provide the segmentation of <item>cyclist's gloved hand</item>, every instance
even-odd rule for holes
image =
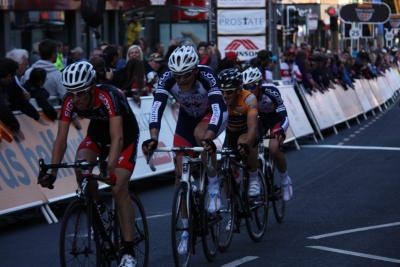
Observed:
[[[247,156],[249,153],[249,146],[247,144],[243,143],[240,144],[239,143],[237,149],[241,156]]]
[[[50,189],[54,189],[54,187],[53,185],[56,180],[56,176],[48,173],[43,173],[45,174],[39,174],[38,181],[37,183],[41,185],[43,187]]]
[[[216,150],[216,146],[214,142],[212,141],[214,140],[206,139],[201,141],[201,145],[203,146],[204,150],[210,154],[214,154]]]
[[[151,138],[147,140],[145,140],[142,144],[142,150],[144,155],[148,157],[148,156],[152,154],[155,149],[157,148],[158,144],[158,140]]]

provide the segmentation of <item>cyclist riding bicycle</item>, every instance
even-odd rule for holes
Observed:
[[[228,147],[238,152],[243,158],[246,157],[247,167],[249,171],[249,187],[248,196],[253,197],[260,195],[260,185],[258,179],[258,171],[257,173],[258,164],[257,155],[258,157],[257,140],[257,120],[258,116],[257,105],[257,99],[250,91],[242,89],[242,74],[237,68],[230,68],[220,72],[218,75],[221,85],[221,89],[228,108],[228,124],[224,143],[224,147]]]
[[[51,164],[57,164],[61,162],[66,150],[69,127],[71,122],[73,113],[90,120],[86,136],[80,144],[76,153],[76,159],[94,162],[97,157],[108,157],[107,175],[110,182],[112,194],[117,204],[120,224],[122,230],[123,240],[122,258],[119,267],[126,267],[136,266],[134,255],[134,210],[128,190],[130,178],[135,166],[139,133],[138,123],[122,91],[110,85],[100,84],[95,85],[95,70],[90,63],[82,61],[70,65],[63,70],[62,77],[62,83],[67,91],[61,109],[57,135],[53,147]],[[53,189],[57,174],[57,168],[37,179],[42,187]],[[98,199],[97,188],[97,183],[92,181],[89,189],[95,199]],[[76,170],[78,180],[81,174],[80,170]]]
[[[189,45],[182,45],[174,50],[169,58],[168,63],[169,71],[165,72],[159,80],[152,107],[149,126],[151,138],[143,142],[142,147],[144,154],[148,155],[157,148],[162,116],[167,103],[169,94],[172,94],[180,105],[179,113],[173,143],[174,146],[187,146],[192,147],[201,145],[210,154],[213,167],[207,169],[208,185],[208,203],[207,208],[210,213],[216,212],[221,207],[220,198],[219,185],[216,170],[216,157],[215,153],[216,147],[213,141],[219,134],[225,130],[227,117],[227,109],[220,89],[216,77],[211,68],[203,65],[199,65],[199,58],[193,46]],[[177,183],[180,179],[182,164],[182,154],[177,153],[175,159],[176,173]],[[183,230],[181,241],[178,249],[183,254],[187,252],[188,232]],[[187,219],[183,219],[182,224],[187,227]]]
[[[249,90],[257,97],[259,118],[260,123],[259,128],[264,136],[269,129],[272,138],[269,142],[269,151],[276,164],[278,172],[281,178],[281,182],[283,191],[283,199],[286,201],[290,200],[293,194],[293,190],[292,183],[287,171],[287,162],[284,154],[280,149],[280,145],[282,145],[286,137],[286,131],[289,126],[289,122],[285,106],[278,90],[274,84],[263,82],[261,73],[258,68],[250,67],[243,72],[243,88]]]

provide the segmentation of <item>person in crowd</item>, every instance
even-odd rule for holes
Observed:
[[[34,63],[40,59],[39,48],[39,46],[40,42],[35,42],[34,44],[33,42],[32,48],[29,59],[29,65],[33,65]]]
[[[108,45],[103,49],[103,53],[102,56],[105,62],[106,66],[106,76],[107,80],[111,80],[115,79],[113,78],[117,62],[119,57],[117,48],[113,45]]]
[[[21,88],[16,82],[15,76],[18,68],[18,63],[10,59],[6,58],[4,59],[0,59],[0,119],[12,132],[14,137],[18,140],[23,140],[24,136],[20,128],[20,124],[11,111],[19,110],[28,116],[40,123],[46,125],[46,123],[40,118],[40,114],[24,96]]]
[[[78,46],[76,47],[70,51],[71,55],[71,64],[76,62],[83,61],[85,60],[84,55],[84,50],[80,47]]]
[[[149,90],[148,91],[149,93],[153,92],[153,89],[156,88],[159,78],[164,70],[164,66],[163,65],[164,59],[162,55],[158,53],[155,53],[151,54],[147,62],[145,62],[146,84]]]
[[[40,68],[36,68],[31,71],[29,79],[24,85],[30,94],[36,101],[39,107],[42,108],[43,112],[50,120],[55,121],[57,118],[57,113],[53,106],[48,102],[49,94],[43,87],[46,80],[46,76],[47,74],[45,69]]]
[[[135,116],[122,92],[113,86],[95,83],[95,71],[90,63],[85,61],[81,61],[72,64],[65,68],[62,74],[62,83],[69,90],[63,101],[58,126],[58,130],[52,149],[51,163],[58,164],[62,161],[67,147],[68,135],[73,113],[77,113],[80,116],[90,120],[86,136],[82,141],[77,150],[76,155],[76,160],[85,160],[92,163],[99,157],[107,157],[107,173],[105,178],[110,182],[113,199],[115,200],[118,211],[118,219],[120,226],[122,243],[121,256],[119,267],[134,267],[137,263],[135,257],[135,231],[134,224],[135,216],[132,201],[129,195],[129,181],[135,168],[138,142],[139,138],[139,127]],[[57,175],[57,169],[51,169],[48,173],[42,174],[38,177],[38,183],[43,187],[53,190]],[[97,192],[98,188],[97,182],[91,180],[88,184],[88,188],[95,201],[99,201]],[[77,179],[81,179],[81,170],[76,169]]]
[[[57,55],[55,65],[58,70],[61,71],[65,66],[63,62],[63,46],[62,42],[57,42]]]
[[[112,84],[112,81],[108,80],[106,76],[106,65],[104,60],[103,57],[99,56],[93,56],[89,61],[93,66],[94,69],[96,73],[96,83],[107,84]]]
[[[46,39],[41,41],[39,45],[39,51],[41,59],[36,62],[24,73],[23,83],[29,80],[31,70],[35,68],[42,68],[46,70],[47,76],[44,86],[48,93],[50,97],[49,102],[53,105],[59,105],[66,92],[64,87],[61,83],[61,72],[57,70],[54,64],[56,60],[57,54],[57,44],[54,40]]]
[[[6,58],[12,59],[14,61],[18,63],[18,68],[16,72],[15,79],[15,81],[17,84],[21,89],[24,95],[27,100],[31,97],[29,93],[21,84],[22,77],[29,66],[29,54],[27,50],[23,49],[18,49],[16,48],[11,50],[6,54]]]
[[[143,58],[143,53],[141,47],[138,45],[133,45],[128,48],[126,56],[126,61],[129,61],[130,59],[134,59],[138,60],[143,61],[144,57]]]
[[[258,67],[259,67],[262,74],[263,80],[270,82],[274,81],[273,80],[273,73],[274,65],[277,60],[276,56],[273,55],[272,52],[265,50],[260,50],[257,55],[258,63]]]
[[[134,59],[130,59],[127,63],[125,67],[119,70],[114,73],[113,84],[122,90],[125,94],[127,96],[133,97],[134,101],[139,104],[140,102],[140,96],[149,94],[145,88],[145,71],[144,66],[142,61]]]
[[[241,67],[240,62],[238,59],[237,53],[233,51],[229,51],[225,53],[225,57],[220,61],[219,60],[217,71],[218,73],[225,69],[232,68],[236,68],[240,70],[241,70]]]

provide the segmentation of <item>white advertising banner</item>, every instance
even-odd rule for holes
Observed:
[[[364,89],[362,88],[361,81],[358,79],[356,79],[354,84],[355,88],[355,91],[364,112],[368,112],[369,111],[373,108],[366,94]]]
[[[228,10],[225,9],[217,11],[217,34],[228,34],[232,35],[239,34],[266,34],[266,14],[265,10],[261,9],[245,10]]]
[[[265,7],[266,5],[266,1],[264,0],[217,0],[217,6],[218,8],[225,7]]]
[[[343,110],[334,92],[334,89],[329,88],[329,90],[328,91],[324,91],[324,98],[325,102],[327,105],[326,107],[330,113],[332,117],[335,124],[338,124],[343,122],[347,120]]]
[[[363,113],[363,110],[360,102],[354,90],[349,88],[350,89],[344,90],[342,86],[336,84],[334,85],[335,89],[334,92],[336,96],[339,101],[340,106],[341,106],[346,118],[349,119],[353,118]]]
[[[333,119],[331,115],[327,110],[323,99],[323,95],[319,92],[313,92],[312,95],[308,94],[309,93],[304,93],[306,99],[309,105],[317,123],[319,128],[322,130],[330,127],[334,126],[334,124]]]
[[[289,121],[289,125],[295,137],[300,137],[308,135],[313,134],[313,130],[311,125],[296,94],[294,90],[293,85],[287,85],[283,86],[278,86],[278,89],[284,102],[288,115]]]
[[[363,79],[360,80],[361,85],[361,89],[363,90],[369,101],[372,107],[372,108],[376,108],[379,104],[376,98],[372,92],[370,88],[367,80]]]
[[[225,57],[225,53],[230,52],[234,52],[238,55],[238,59],[242,61],[250,60],[252,58],[256,57],[258,52],[259,51],[266,48],[266,36],[218,36],[218,48],[221,53],[221,57],[223,58]]]
[[[153,157],[153,163],[156,167],[156,171],[152,172],[148,165],[145,157],[142,152],[141,145],[144,141],[150,138],[149,129],[149,121],[152,103],[153,103],[153,97],[141,97],[141,103],[140,107],[131,99],[127,99],[135,115],[139,125],[140,133],[135,169],[131,179],[132,180],[153,176],[174,170],[172,154],[168,153],[155,153]],[[164,111],[163,117],[161,121],[161,127],[159,137],[159,147],[167,147],[172,146],[173,139],[173,135],[175,131],[176,121],[173,119],[175,110],[173,105],[167,105]]]

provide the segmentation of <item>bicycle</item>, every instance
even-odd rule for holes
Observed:
[[[266,186],[263,174],[259,168],[258,172],[260,187],[260,195],[253,197],[248,196],[249,180],[249,176],[245,160],[239,161],[233,150],[228,148],[222,148],[219,152],[221,156],[219,172],[221,179],[222,186],[226,192],[227,197],[233,204],[233,208],[230,215],[231,217],[229,222],[225,228],[226,234],[226,239],[220,238],[219,247],[220,251],[225,251],[230,245],[233,236],[234,226],[236,232],[240,232],[241,221],[244,219],[249,237],[255,242],[259,242],[265,233],[268,219],[268,212],[269,202],[267,194]],[[236,174],[238,170],[240,174]]]
[[[49,169],[56,168],[78,168],[82,170],[82,179],[76,192],[77,198],[70,203],[65,211],[61,225],[59,250],[60,256],[60,263],[62,267],[71,266],[96,266],[100,267],[117,266],[122,255],[120,255],[122,236],[120,229],[117,212],[114,201],[108,205],[104,203],[98,205],[89,192],[88,185],[90,181],[99,181],[107,183],[105,176],[107,163],[98,159],[94,162],[78,161],[72,163],[50,164],[45,164],[43,159],[39,160],[40,173],[44,175]],[[143,207],[139,199],[134,193],[130,193],[135,212],[134,241],[135,245],[134,249],[138,266],[148,266],[149,242],[148,225]],[[94,167],[99,167],[100,172],[99,176],[88,172]]]
[[[269,135],[265,135],[261,140],[258,153],[259,163],[262,167],[261,169],[266,181],[268,196],[269,201],[271,201],[273,206],[274,216],[276,220],[279,224],[283,223],[286,207],[286,203],[283,199],[281,184],[276,182],[275,175],[275,164],[274,160],[270,157],[269,150],[264,144],[264,140],[268,140],[274,137]]]
[[[189,153],[199,153],[205,150],[201,147],[166,147],[157,149],[153,152],[168,152],[183,153],[182,170],[182,174],[179,183],[176,187],[173,200],[171,223],[171,238],[174,261],[176,266],[189,266],[191,257],[195,252],[195,246],[199,236],[201,239],[203,251],[208,261],[213,261],[218,249],[218,237],[219,231],[220,213],[211,214],[207,212],[206,207],[207,198],[206,185],[206,168],[204,167],[201,159],[190,156]],[[189,233],[187,254],[180,255],[178,251],[178,247],[183,230]],[[150,154],[148,158],[148,163],[151,169],[155,172],[155,168],[152,163]],[[182,224],[182,218],[188,219],[188,226],[184,227]],[[195,177],[199,178],[196,184]]]

